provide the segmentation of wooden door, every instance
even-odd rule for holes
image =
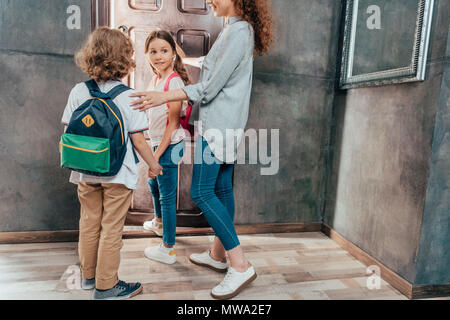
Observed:
[[[110,12],[110,22],[112,27],[126,26],[135,45],[135,57],[137,66],[135,71],[128,79],[128,85],[139,91],[145,91],[153,76],[152,72],[145,59],[144,50],[145,41],[149,33],[158,28],[169,31],[188,57],[199,57],[207,54],[223,27],[223,19],[216,18],[205,0],[116,0],[111,3]],[[200,210],[191,199],[190,192],[193,165],[181,162],[179,166],[179,178],[177,194],[177,226],[183,226],[196,227],[207,226],[207,222],[203,217]],[[147,181],[147,165],[141,160],[139,166],[140,175],[138,185],[138,189],[134,191],[131,210],[127,218],[127,225],[141,225],[143,221],[151,219],[153,215],[153,204]],[[193,160],[196,133],[194,138],[185,140],[186,146],[184,158],[189,157]],[[187,68],[191,79],[194,83],[198,81],[200,70],[189,66]]]

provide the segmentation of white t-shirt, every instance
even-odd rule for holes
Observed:
[[[85,182],[104,183],[113,183],[122,184],[131,189],[136,189],[138,180],[138,168],[133,153],[131,139],[127,133],[136,133],[148,130],[148,123],[145,113],[131,108],[130,105],[136,99],[128,96],[136,91],[129,89],[116,97],[113,101],[119,109],[122,115],[124,127],[124,132],[126,133],[127,145],[127,151],[122,166],[117,175],[109,177],[104,177],[94,176],[72,171],[70,178],[71,183]],[[71,91],[63,114],[62,121],[63,125],[68,125],[73,112],[82,104],[91,97],[88,89],[85,83],[78,83]],[[105,93],[122,83],[119,81],[98,82],[99,89]]]
[[[147,115],[149,123],[149,136],[153,147],[158,146],[162,139],[166,126],[168,115],[166,112],[168,110],[167,103],[159,106],[151,108],[147,110]],[[183,140],[186,136],[184,129],[180,124],[179,128],[174,131],[171,138],[171,144],[175,144]],[[170,80],[169,86],[169,90],[174,90],[182,88],[185,86],[183,80],[179,77],[175,77]],[[153,87],[153,81],[149,88],[151,91],[164,92],[164,87],[167,79],[170,75],[163,80],[159,82],[156,87]],[[183,101],[181,115],[184,115],[186,111],[188,105],[187,101]]]

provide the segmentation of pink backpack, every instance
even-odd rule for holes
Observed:
[[[192,112],[192,104],[188,102],[188,106],[186,110],[186,114],[185,115],[180,117],[180,123],[182,127],[190,133],[191,137],[195,136],[194,135],[194,126],[188,123]],[[167,79],[164,87],[164,91],[167,92],[169,89],[170,80],[174,78],[175,77],[180,77],[181,79],[180,75],[175,72],[173,72]],[[157,74],[155,77],[154,75],[154,87],[156,87],[156,83],[158,78]],[[169,118],[167,118],[166,126],[166,128],[169,122]],[[169,103],[167,103],[167,107],[169,108]]]

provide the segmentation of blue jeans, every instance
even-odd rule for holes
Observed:
[[[233,222],[235,211],[235,204],[233,190],[232,179],[234,164],[221,163],[214,155],[210,149],[206,140],[200,135],[197,141],[195,152],[192,183],[190,193],[193,200],[202,211],[210,225],[226,250],[231,250],[240,244],[234,227]],[[215,162],[210,160],[215,158]]]
[[[162,167],[163,174],[158,176],[154,179],[149,178],[148,183],[152,194],[155,214],[157,218],[162,218],[163,228],[163,242],[168,245],[175,245],[176,225],[176,202],[178,175],[178,164],[182,157],[183,156],[185,143],[184,140],[176,144],[170,144],[159,159],[159,163]],[[152,150],[155,151],[157,146]]]

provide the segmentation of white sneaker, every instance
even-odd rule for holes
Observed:
[[[231,267],[228,268],[228,271],[224,279],[220,284],[213,288],[211,294],[213,298],[220,299],[228,299],[233,297],[239,293],[243,289],[254,280],[257,276],[252,265],[244,272],[239,272]]]
[[[161,243],[160,245],[152,247],[147,247],[144,252],[145,256],[149,259],[168,264],[172,264],[176,262],[176,252],[174,248],[167,248]]]
[[[156,221],[156,218],[153,219],[148,221],[146,221],[144,222],[143,227],[145,230],[150,230],[154,232],[155,232],[156,235],[161,236],[163,235],[163,226],[161,222]]]
[[[215,271],[220,272],[226,272],[228,267],[228,263],[224,263],[220,261],[214,260],[210,255],[210,250],[199,254],[191,254],[189,258],[190,261],[195,264],[198,265],[207,267]]]

